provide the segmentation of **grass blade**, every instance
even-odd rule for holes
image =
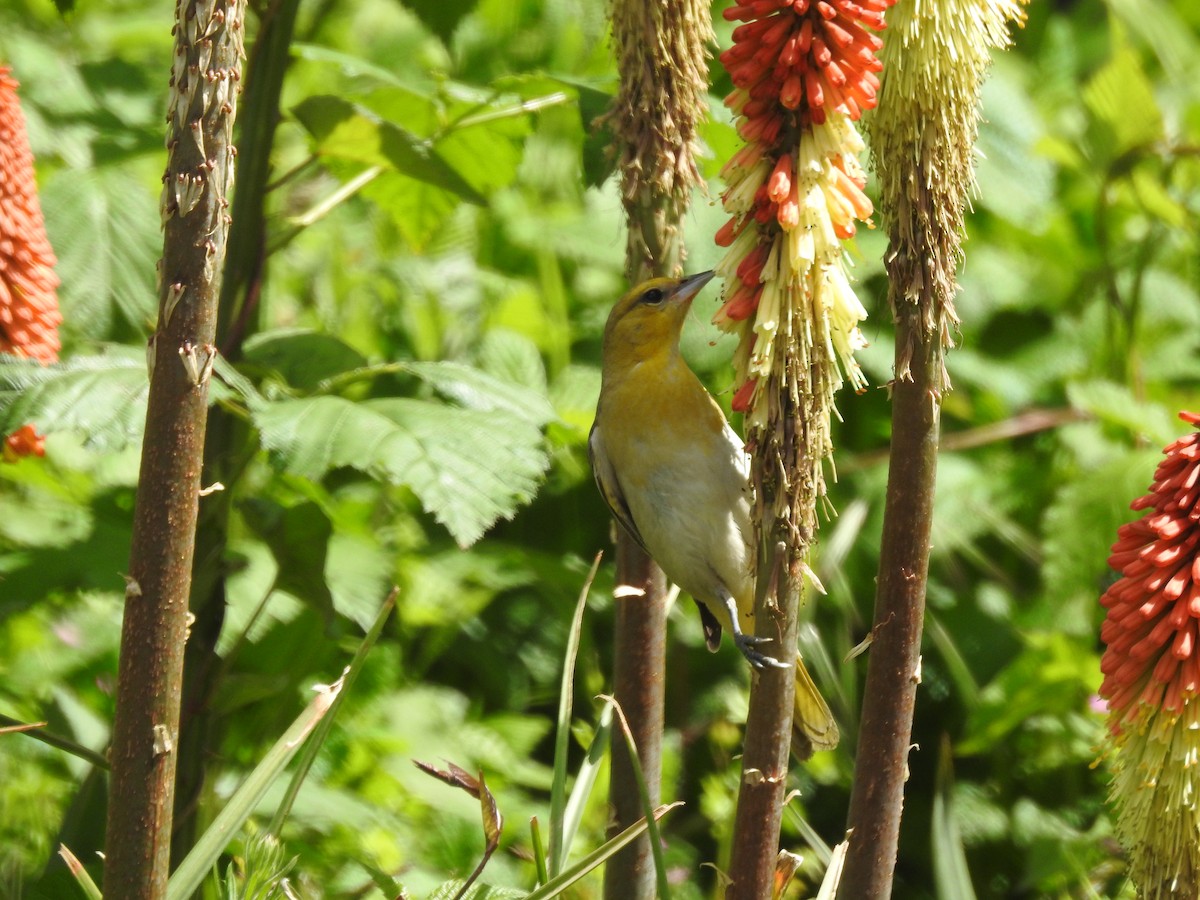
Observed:
[[[102,900],[101,891],[83,865],[70,849],[60,843],[58,854],[64,861],[69,871],[79,885],[84,896],[89,900]]]
[[[334,700],[327,715],[322,718],[307,741],[287,790],[267,829],[268,833],[279,836],[283,823],[290,811],[301,786],[327,737],[341,704],[343,696],[353,684],[363,666],[367,655],[376,643],[389,616],[395,605],[399,588],[394,586],[381,606],[376,618],[357,650],[341,680],[343,689]]]
[[[302,743],[334,704],[344,685],[340,679],[331,686],[319,686],[317,695],[264,757],[233,795],[170,878],[167,887],[166,900],[188,900],[200,886],[233,836],[250,816],[259,801],[296,753]]]
[[[638,837],[647,830],[647,819],[636,822],[539,888],[525,896],[525,900],[547,900],[558,895],[584,877]],[[657,808],[651,820],[655,822],[668,812],[683,805],[681,801]]]
[[[585,807],[598,776],[605,754],[610,742],[613,714],[611,705],[605,704],[595,734],[589,746],[587,755],[579,770],[565,808],[563,828],[563,852],[568,855],[575,836],[581,823]]]
[[[652,856],[655,866],[657,880],[658,896],[662,900],[670,900],[670,891],[663,854],[661,835],[658,828],[634,738],[624,714],[615,698],[606,696],[601,698],[606,701],[615,712],[620,721],[621,729],[624,736],[637,786],[640,800],[644,810]]]
[[[932,813],[931,838],[933,854],[934,880],[937,896],[941,898],[954,898],[958,900],[972,900],[976,898],[962,841],[952,806],[953,777],[952,762],[952,752],[948,737],[943,736],[938,763]]]
[[[551,789],[549,873],[552,877],[558,875],[564,863],[564,814],[566,803],[567,756],[569,747],[575,666],[579,647],[583,616],[588,594],[599,567],[603,552],[597,554],[582,587],[570,627],[563,667],[563,673],[557,719],[553,777]]]
[[[536,884],[540,886],[549,880],[545,848],[542,839],[540,825],[536,816],[530,818],[530,829],[537,880]]]

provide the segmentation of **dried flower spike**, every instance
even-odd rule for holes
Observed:
[[[1122,575],[1100,599],[1107,612],[1100,636],[1107,646],[1100,665],[1104,678],[1099,694],[1109,702],[1109,746],[1113,775],[1110,797],[1118,812],[1117,834],[1129,852],[1130,873],[1143,898],[1194,897],[1200,889],[1200,796],[1197,792],[1197,762],[1200,758],[1200,648],[1197,644],[1200,606],[1200,433],[1193,432],[1166,447],[1148,494],[1132,503],[1132,509],[1146,510],[1142,518],[1120,528],[1108,563]],[[1179,416],[1193,426],[1200,426],[1200,415],[1186,412]]]
[[[55,362],[60,345],[57,327],[61,322],[56,293],[59,281],[54,271],[55,257],[47,236],[36,190],[32,155],[16,91],[18,82],[10,76],[8,67],[0,67],[0,351],[36,359],[43,363]]]

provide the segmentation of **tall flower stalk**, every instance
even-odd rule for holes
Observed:
[[[56,259],[47,236],[36,188],[33,158],[17,93],[18,82],[10,74],[10,68],[0,66],[0,352],[32,358],[44,363],[55,362],[60,348],[58,327],[62,320],[57,301],[58,278],[54,270]]]
[[[919,669],[942,396],[950,387],[944,360],[957,319],[954,307],[965,213],[974,181],[974,153],[980,94],[989,63],[990,49],[1008,44],[1007,22],[1023,17],[1018,0],[900,0],[888,16],[889,39],[881,55],[884,65],[879,107],[870,130],[889,245],[885,258],[896,337],[892,399],[892,441],[874,617],[849,818],[849,847],[839,897],[866,900],[890,897],[897,850]]]
[[[235,149],[231,142],[241,75],[245,8],[243,0],[178,0],[175,11],[174,50],[167,120],[167,161],[160,206],[164,231],[157,324],[149,346],[150,385],[123,618],[111,756],[104,887],[106,896],[128,900],[157,900],[164,896],[169,860],[174,784],[179,744],[180,697],[210,378],[217,352],[214,344],[218,300],[229,225],[228,198],[233,187]]]
[[[864,343],[857,324],[867,315],[849,283],[842,245],[872,213],[858,157],[864,146],[853,123],[877,101],[880,39],[872,31],[884,27],[883,13],[894,0],[744,0],[723,11],[728,20],[742,22],[733,31],[733,45],[720,56],[735,86],[724,102],[735,113],[738,133],[747,142],[724,167],[723,207],[731,216],[715,238],[727,251],[716,271],[724,278],[723,302],[715,323],[740,335],[734,408],[745,413],[747,445],[751,452],[759,552],[756,630],[774,640],[781,662],[795,658],[796,616],[808,551],[816,536],[818,504],[825,495],[823,464],[832,452],[830,428],[835,392],[847,379],[858,389],[865,384],[853,354]],[[758,898],[771,895],[788,763],[794,693],[794,673],[776,670],[757,674],[753,680],[727,898]]]
[[[619,91],[608,119],[614,133],[627,226],[626,274],[631,285],[653,276],[679,274],[683,259],[682,221],[700,177],[694,157],[697,126],[706,113],[708,44],[713,40],[708,4],[699,0],[663,0],[649,4],[638,0],[614,0],[612,7],[613,40],[620,76]],[[630,727],[651,805],[659,803],[665,678],[666,583],[662,573],[624,529],[617,528],[617,578],[613,692]],[[609,900],[649,900],[656,895],[656,877],[648,835],[619,852],[606,866],[604,892]],[[613,811],[611,833],[619,832],[643,816],[637,775],[623,735],[614,729],[611,754],[610,801]]]
[[[1166,447],[1148,494],[1130,504],[1134,510],[1145,510],[1141,519],[1120,527],[1108,564],[1122,575],[1099,601],[1108,610],[1100,635],[1106,646],[1100,667],[1105,676],[1099,692],[1109,703],[1107,748],[1113,775],[1110,798],[1117,811],[1117,834],[1129,853],[1129,874],[1145,899],[1195,897],[1200,890],[1200,786],[1197,767],[1200,753],[1200,435],[1194,431]],[[1179,417],[1192,426],[1200,426],[1200,415],[1184,412]]]

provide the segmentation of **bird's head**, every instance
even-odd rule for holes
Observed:
[[[653,278],[643,282],[624,295],[612,309],[605,327],[603,352],[606,362],[618,357],[626,361],[644,359],[677,345],[684,319],[694,297],[713,276],[712,270],[683,278]]]

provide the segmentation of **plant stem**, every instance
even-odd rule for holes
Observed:
[[[839,896],[848,900],[872,900],[891,896],[920,663],[920,652],[927,580],[940,419],[940,379],[944,355],[940,332],[924,328],[918,306],[904,303],[897,311],[897,358],[911,360],[911,379],[897,379],[892,385],[892,442],[873,630],[865,686],[849,818],[849,849]]]
[[[639,595],[619,597],[616,601],[613,692],[625,715],[637,751],[651,806],[658,806],[661,789],[661,758],[665,680],[665,579],[656,565],[622,529],[618,531],[616,561],[618,586],[643,592]],[[647,835],[643,834],[617,853],[606,865],[604,887],[607,900],[631,900],[654,897],[656,883],[652,852]],[[643,817],[636,770],[621,730],[613,729],[609,801],[613,812],[610,839]]]
[[[742,773],[734,825],[726,900],[758,900],[772,896],[790,755],[795,684],[797,621],[801,575],[783,564],[788,550],[783,540],[759,552],[755,623],[757,635],[771,638],[770,651],[779,661],[789,663],[789,669],[767,668],[753,674],[744,742]],[[769,499],[763,506],[772,510],[774,503]]]
[[[167,881],[177,755],[183,661],[206,420],[221,274],[228,231],[227,192],[233,182],[234,151],[230,143],[241,68],[244,4],[239,0],[219,0],[213,5],[183,0],[176,6],[175,45],[162,211],[165,229],[158,325],[151,346],[152,370],[122,630],[111,761],[112,768],[107,819],[105,894],[121,900],[157,900],[164,895]]]
[[[240,476],[257,448],[250,426],[220,407],[210,411],[204,457],[203,484],[223,483],[227,489],[205,502],[198,523],[190,608],[194,618],[185,656],[172,856],[172,865],[178,865],[194,845],[197,811],[205,782],[207,765],[221,736],[221,719],[211,711],[210,700],[219,683],[222,666],[215,650],[224,619],[228,525]],[[260,23],[247,71],[239,132],[239,174],[218,315],[216,342],[225,358],[237,360],[243,340],[257,330],[258,317],[254,315],[265,271],[266,189],[283,80],[289,61],[289,47],[299,0],[285,0],[272,4]]]
[[[625,270],[631,285],[654,275],[678,275],[683,258],[681,227],[695,185],[701,181],[694,157],[696,127],[707,112],[707,42],[711,39],[710,8],[703,0],[662,0],[656,3],[616,0],[611,5],[613,43],[621,81],[609,115],[621,171],[621,193],[628,223]],[[635,588],[636,597],[618,597],[613,693],[628,721],[632,739],[638,750],[650,806],[659,803],[664,692],[666,579],[635,542],[622,532],[618,537],[617,558],[618,585]],[[649,900],[655,896],[656,882],[648,836],[644,835],[606,865],[605,896],[608,900]],[[642,812],[638,780],[618,729],[613,729],[610,798],[618,831],[638,819]]]

